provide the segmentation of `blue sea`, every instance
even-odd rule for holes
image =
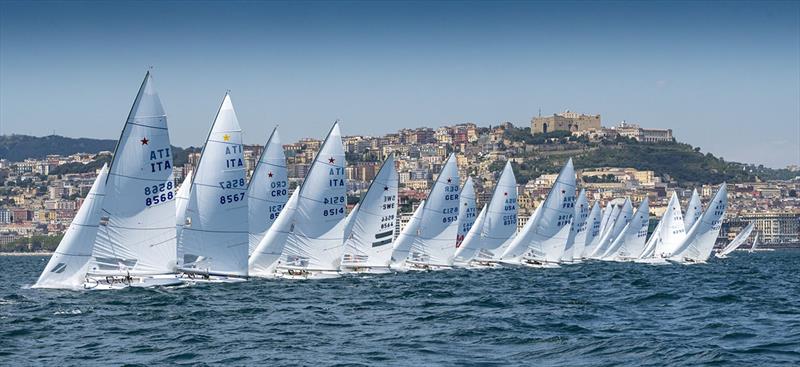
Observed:
[[[44,256],[0,257],[0,366],[168,365],[465,366],[541,365],[546,366],[668,366],[699,365],[740,366],[800,365],[800,251],[776,251],[751,254],[737,253],[725,260],[713,259],[708,265],[656,266],[626,263],[593,262],[554,269],[461,270],[354,277],[320,281],[256,280],[238,284],[205,284],[177,288],[82,292],[29,289],[48,259]]]

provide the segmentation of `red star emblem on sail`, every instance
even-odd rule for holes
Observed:
[[[148,145],[149,140],[145,137],[143,137],[140,141],[142,145]]]

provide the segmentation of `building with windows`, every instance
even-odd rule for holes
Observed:
[[[601,129],[601,117],[599,114],[593,115],[580,114],[567,110],[561,113],[556,113],[551,116],[541,117],[534,117],[531,122],[531,134],[538,134],[556,131],[564,131],[573,132],[584,131],[592,129]]]

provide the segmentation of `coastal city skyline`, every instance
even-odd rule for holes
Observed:
[[[205,3],[187,10],[170,3],[150,6],[111,3],[71,6],[53,2],[46,10],[19,2],[3,2],[0,41],[0,133],[115,139],[127,111],[131,88],[138,84],[150,64],[169,118],[172,142],[179,146],[200,146],[223,94],[230,88],[248,144],[263,144],[272,126],[279,125],[286,139],[317,138],[334,119],[341,119],[344,134],[379,136],[402,128],[435,127],[471,122],[483,127],[507,122],[526,127],[534,116],[572,111],[602,115],[604,126],[615,126],[624,120],[648,128],[672,129],[676,138],[728,160],[780,168],[800,163],[800,94],[797,3],[773,3],[768,8],[739,3],[695,4],[679,8],[666,3],[645,7],[626,2],[600,5],[569,3],[564,5],[507,3],[501,8],[478,2],[467,9],[451,4],[384,4],[348,3],[329,6],[318,2],[312,10],[282,3]],[[552,28],[560,31],[558,40],[548,36]]]

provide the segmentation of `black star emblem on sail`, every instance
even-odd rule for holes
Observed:
[[[329,161],[330,164],[333,164],[335,161],[336,160],[332,157],[330,157],[328,161]]]
[[[271,177],[269,178],[273,177],[273,173],[271,172],[269,172],[268,175],[268,177]]]
[[[149,140],[145,137],[143,137],[140,141],[142,145],[148,145]]]
[[[384,191],[388,191],[389,187],[388,189],[388,186],[384,186]]]
[[[452,181],[451,177],[450,179],[449,177],[447,180],[448,183],[451,183]]]

